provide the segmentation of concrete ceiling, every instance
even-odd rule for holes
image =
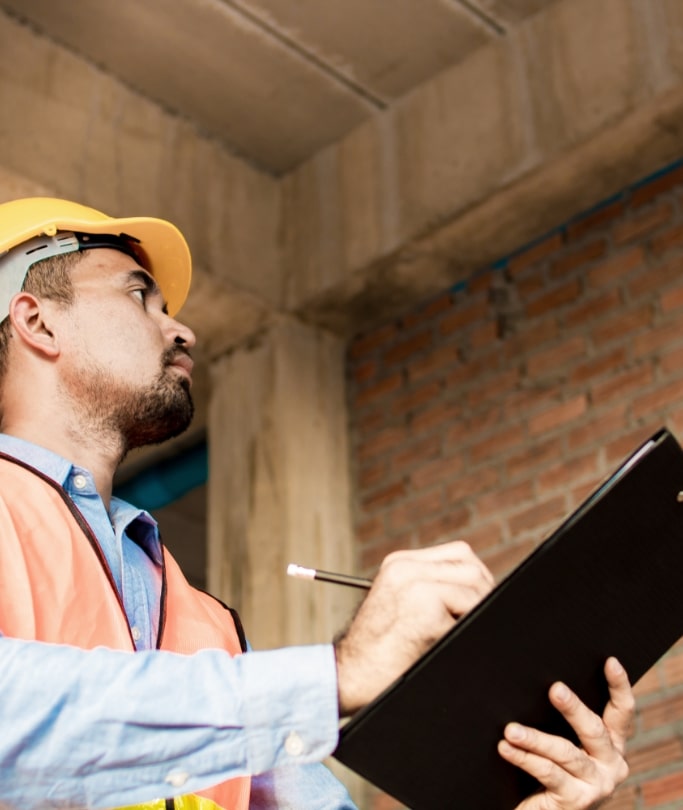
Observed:
[[[383,110],[428,79],[459,62],[481,46],[504,37],[512,26],[552,4],[552,0],[144,0],[0,0],[0,7],[115,76],[131,88],[185,118],[260,169],[278,175],[288,171],[325,146],[342,138],[361,122]]]

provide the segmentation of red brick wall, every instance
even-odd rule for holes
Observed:
[[[683,167],[677,166],[562,226],[548,236],[388,324],[357,337],[349,347],[348,366],[359,570],[368,575],[387,552],[398,547],[417,547],[452,538],[467,539],[498,577],[505,573],[546,536],[635,447],[661,425],[667,425],[683,440]],[[609,805],[610,810],[683,807],[683,644],[679,645],[638,683],[638,717],[629,747],[632,776]],[[397,806],[385,797],[377,797],[375,804],[385,810]]]

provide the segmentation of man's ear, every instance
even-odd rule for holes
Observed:
[[[14,296],[10,304],[9,317],[14,332],[22,342],[36,351],[51,359],[59,355],[59,347],[57,338],[53,331],[50,321],[50,313],[51,309],[47,301],[42,301],[32,294],[23,291]]]

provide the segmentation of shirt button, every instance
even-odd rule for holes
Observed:
[[[76,474],[73,478],[73,484],[76,489],[81,490],[85,488],[87,484],[87,480],[85,476],[81,474]]]
[[[132,637],[135,641],[138,641],[141,637],[141,633],[138,627],[134,625],[131,629],[131,633]]]
[[[293,757],[299,757],[304,751],[304,744],[302,739],[295,731],[290,732],[285,741],[285,749],[288,754]]]
[[[178,788],[183,786],[187,781],[189,777],[189,774],[185,772],[178,772],[170,772],[164,781],[168,783],[172,786]]]

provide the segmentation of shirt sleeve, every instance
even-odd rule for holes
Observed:
[[[336,670],[332,645],[317,645],[243,654],[234,658],[219,650],[205,650],[190,656],[158,651],[130,653],[100,648],[89,650],[0,636],[0,695],[3,723],[0,738],[0,806],[29,810],[40,808],[117,807],[195,791],[235,776],[285,769],[320,761],[334,750],[338,735]],[[353,807],[339,802],[311,807]]]

